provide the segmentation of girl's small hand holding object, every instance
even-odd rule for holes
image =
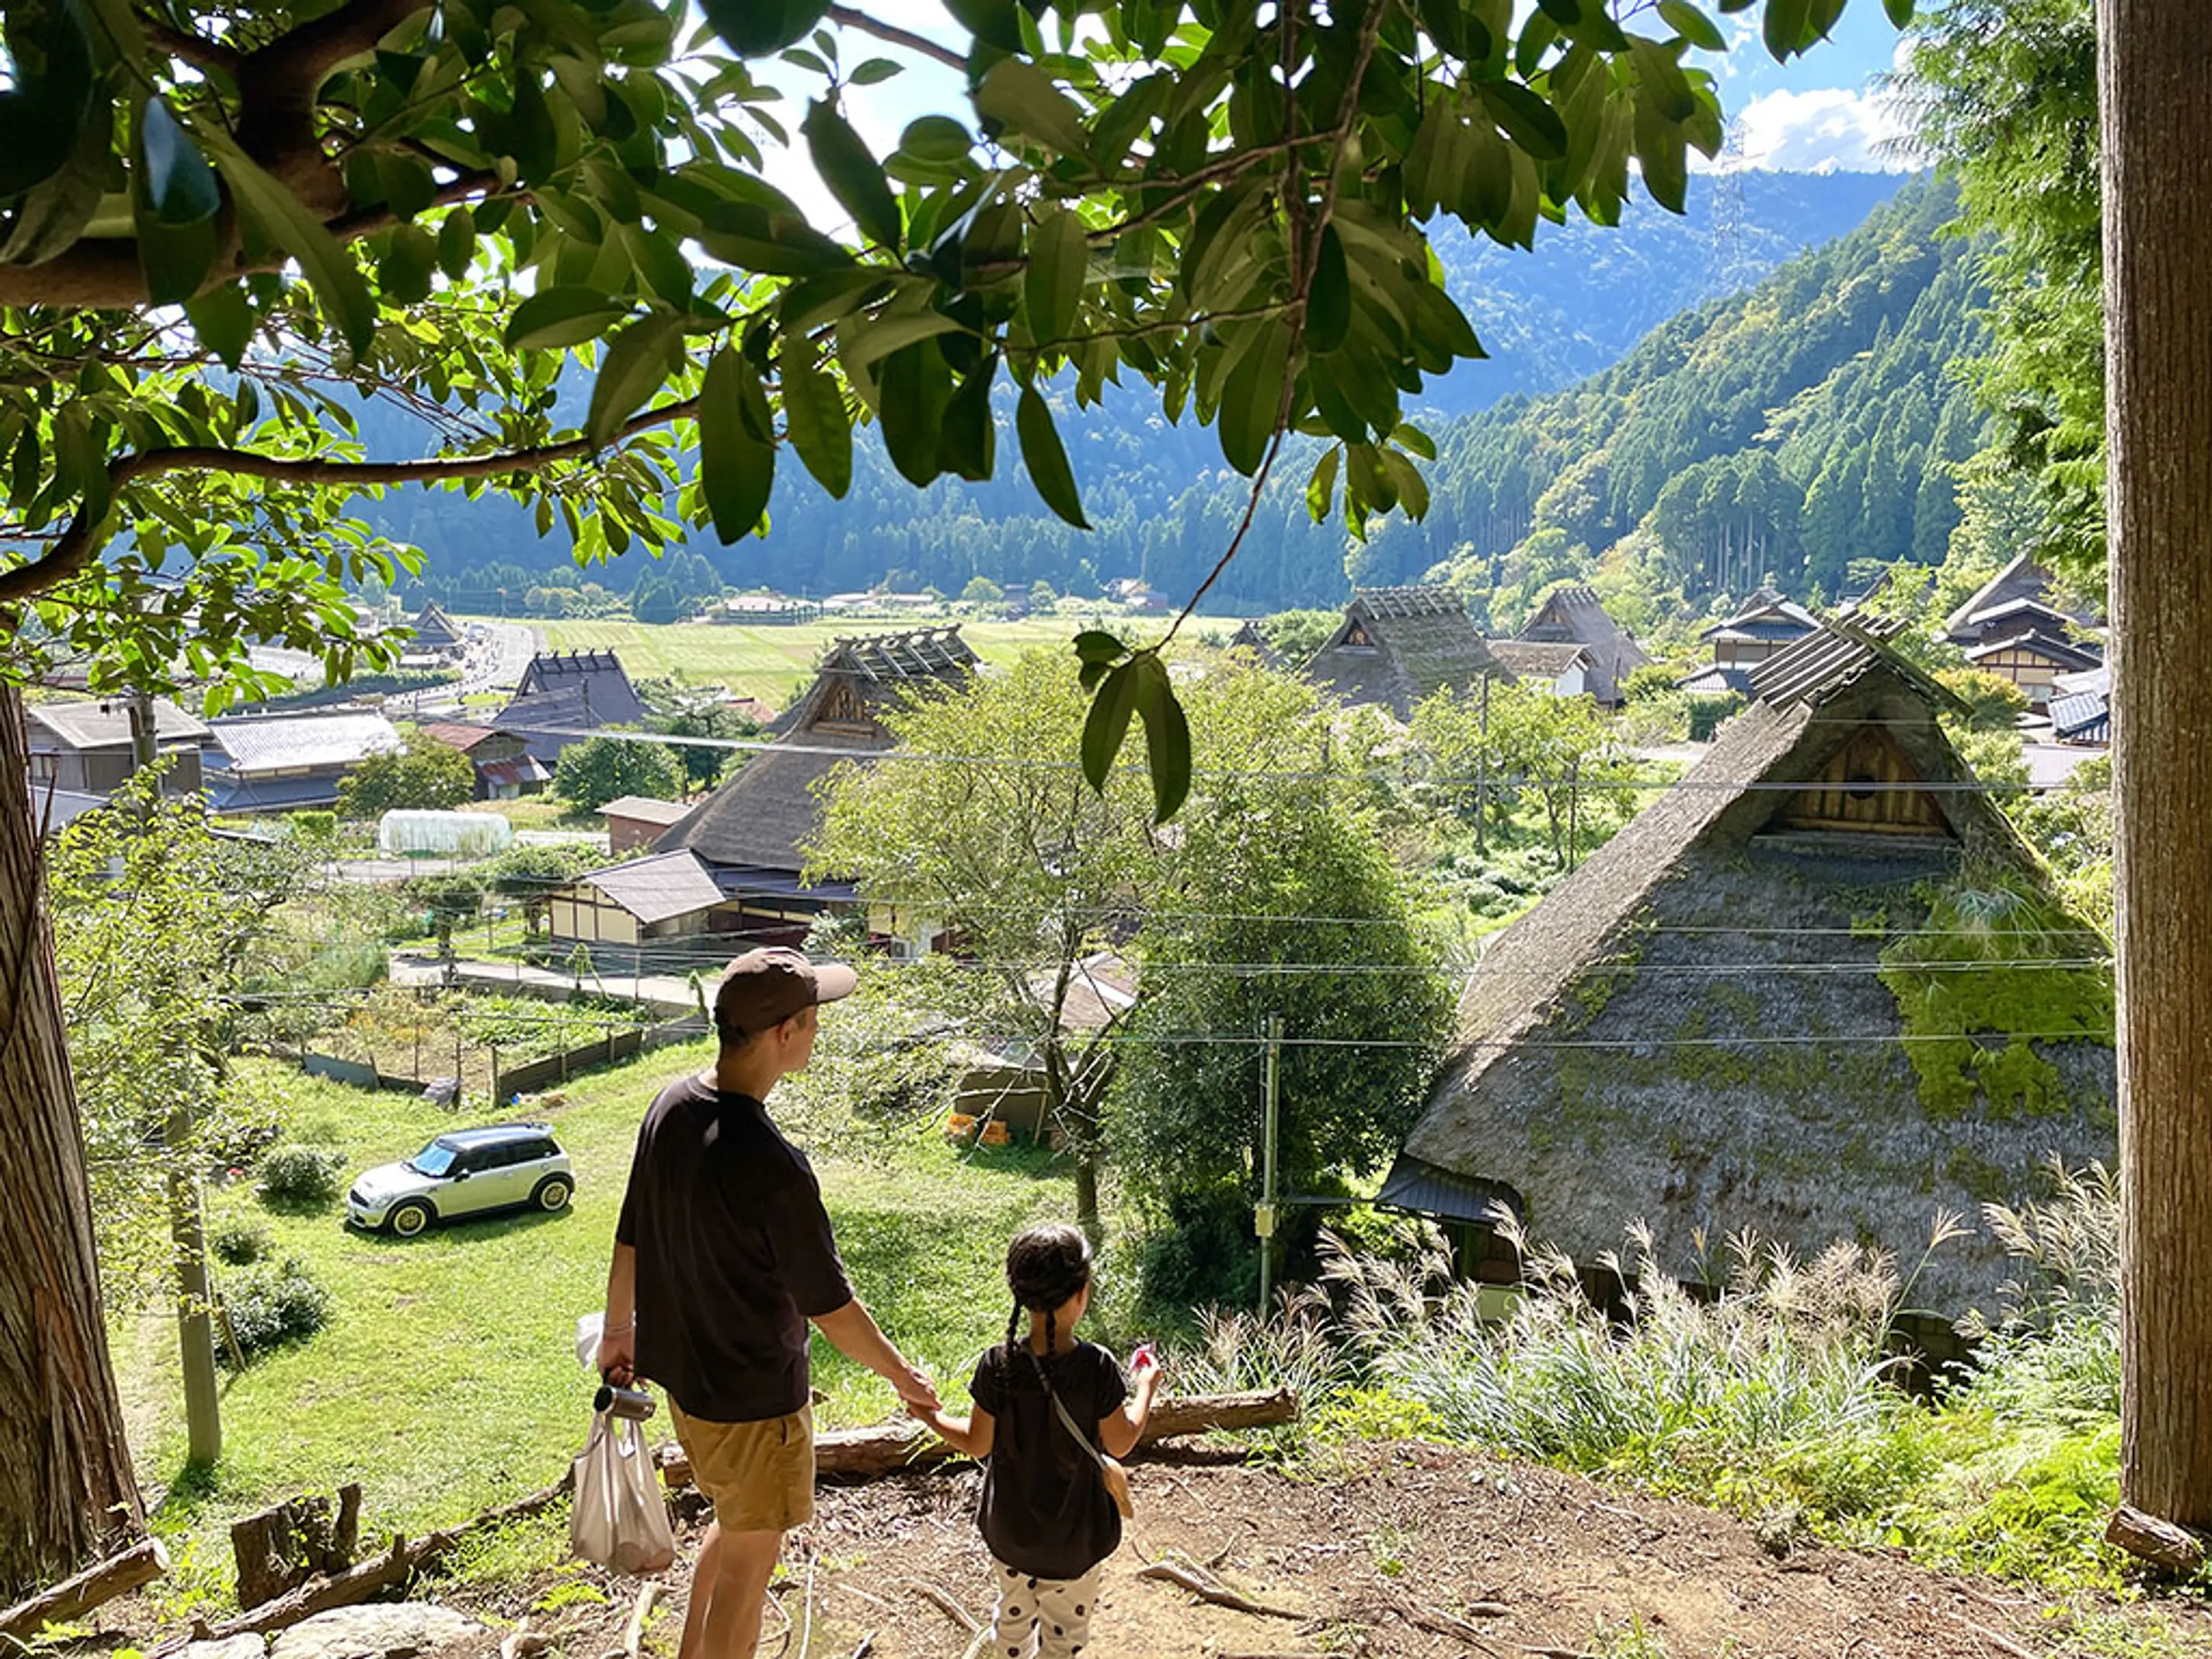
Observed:
[[[1147,1341],[1139,1344],[1132,1355],[1130,1367],[1132,1375],[1140,1378],[1160,1369],[1160,1363],[1151,1342]]]

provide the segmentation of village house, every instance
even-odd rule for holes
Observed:
[[[773,741],[703,801],[690,808],[653,842],[655,855],[623,868],[653,868],[645,878],[617,878],[612,871],[598,872],[575,884],[594,891],[554,912],[556,939],[617,939],[625,927],[657,928],[654,938],[709,933],[734,945],[798,945],[821,915],[855,911],[860,902],[853,884],[831,878],[806,883],[805,847],[819,823],[821,781],[839,764],[861,763],[893,747],[894,738],[878,716],[916,690],[963,684],[978,661],[956,626],[838,639],[825,651],[811,688],[772,729]],[[662,908],[680,894],[696,903],[697,913],[670,913]],[[871,928],[887,936],[896,930],[896,918],[872,917]],[[596,927],[599,933],[562,933],[563,920],[576,928]],[[616,921],[610,911],[625,911],[628,921]]]
[[[372,755],[402,750],[404,743],[391,721],[380,713],[349,710],[313,710],[219,719],[211,723],[211,745],[205,753],[206,775],[212,810],[222,814],[248,814],[329,808],[337,805],[339,783]]]
[[[1594,694],[1591,686],[1595,671],[1588,647],[1575,642],[1545,642],[1514,638],[1486,640],[1487,648],[1506,674],[1522,683],[1561,698]]]
[[[1226,649],[1249,653],[1260,666],[1271,670],[1280,670],[1287,666],[1281,654],[1267,638],[1258,618],[1245,619],[1226,643]]]
[[[494,729],[521,737],[530,756],[549,769],[555,765],[562,749],[605,727],[639,727],[647,718],[645,706],[613,650],[538,653],[526,668],[508,703],[490,720]]]
[[[2082,635],[2092,617],[2054,604],[2050,574],[2027,556],[2018,556],[1953,612],[1945,623],[1945,638],[1961,649],[1972,666],[1998,674],[2022,690],[2033,708],[2044,710],[2052,701],[2057,678],[2095,671],[2103,661],[2101,648]]]
[[[549,904],[550,933],[556,947],[584,945],[601,969],[681,975],[692,969],[715,966],[744,945],[697,949],[709,933],[726,934],[736,925],[734,914],[710,870],[688,849],[677,850],[624,862],[585,875],[552,892]],[[611,945],[617,949],[605,952],[593,948]]]
[[[2062,744],[2105,748],[2111,743],[2112,669],[2108,664],[2100,664],[2094,668],[2053,676],[2048,713],[2053,738]]]
[[[1440,690],[1464,690],[1490,675],[1510,678],[1478,632],[1455,594],[1440,585],[1355,589],[1338,629],[1305,665],[1304,675],[1346,706],[1370,705],[1382,708],[1401,721],[1409,720],[1414,706]]]
[[[619,857],[650,846],[690,810],[684,804],[628,794],[607,803],[600,811],[606,826],[609,854]]]
[[[822,607],[815,602],[773,592],[743,593],[709,604],[704,615],[714,623],[749,625],[791,625],[808,621],[819,615]]]
[[[428,657],[442,662],[451,662],[466,655],[467,641],[463,630],[435,601],[426,602],[410,624],[413,637],[409,643],[408,654]]]
[[[520,734],[475,725],[454,722],[431,722],[420,728],[425,735],[466,754],[477,775],[473,799],[479,800],[505,800],[544,793],[552,779],[550,769],[529,753],[527,740]]]
[[[1813,612],[1765,586],[1752,596],[1740,612],[1705,629],[1699,638],[1711,647],[1712,662],[1678,682],[1680,689],[1695,695],[1751,695],[1751,670],[1816,630],[1821,626]]]
[[[50,788],[102,799],[123,786],[137,769],[128,696],[96,700],[44,702],[24,705],[29,770],[34,801]],[[210,726],[167,698],[151,698],[157,757],[167,763],[162,786],[165,794],[197,794],[204,787],[201,747],[210,736]]]
[[[2116,1091],[2106,949],[2093,932],[2065,921],[2036,858],[1954,751],[1936,721],[1950,695],[1870,635],[1832,624],[1751,670],[1754,701],[1726,726],[1699,765],[1498,939],[1470,976],[1459,1004],[1455,1049],[1380,1196],[1457,1229],[1467,1269],[1505,1282],[1518,1270],[1497,1231],[1508,1218],[1587,1267],[1644,1223],[1663,1268],[1694,1279],[1704,1253],[1744,1229],[1808,1258],[1838,1239],[1881,1247],[1912,1271],[1938,1215],[2032,1197],[2046,1158],[2112,1158]],[[1948,1315],[1996,1311],[2008,1262],[1984,1232],[1934,1253],[1914,1288],[1918,1305]],[[1932,1022],[1957,963],[1996,961],[2021,936],[2039,960],[2009,970],[2003,986],[2033,1029],[1990,1027],[1985,1005],[1947,1027],[1907,1026],[1906,1003]],[[1957,951],[1944,915],[1987,917],[1988,938]]]
[[[1595,591],[1586,584],[1571,583],[1556,587],[1519,631],[1518,641],[1534,644],[1582,646],[1586,661],[1583,685],[1559,695],[1588,692],[1602,708],[1617,708],[1624,702],[1628,675],[1650,660],[1648,655],[1606,611]],[[1491,647],[1512,671],[1527,678],[1537,672],[1522,668],[1496,641]]]

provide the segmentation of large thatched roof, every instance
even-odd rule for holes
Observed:
[[[889,750],[894,738],[878,716],[888,707],[922,690],[962,684],[979,661],[955,626],[836,639],[824,653],[810,690],[773,727],[778,744],[752,758],[727,782],[663,834],[655,842],[656,852],[690,849],[711,866],[797,874],[805,865],[801,848],[813,835],[820,809],[820,784],[836,765]]]
[[[1884,946],[1927,925],[1935,889],[1966,867],[2035,880],[2033,858],[1936,726],[1941,689],[1869,637],[1823,629],[1753,671],[1757,701],[1728,725],[1697,768],[1499,938],[1473,973],[1459,1004],[1455,1050],[1393,1173],[1389,1188],[1408,1193],[1437,1171],[1510,1194],[1532,1236],[1587,1261],[1621,1245],[1624,1228],[1640,1219],[1653,1226],[1662,1261],[1678,1269],[1741,1227],[1807,1252],[1839,1238],[1881,1244],[1916,1262],[1939,1207],[1975,1217],[1982,1200],[2023,1197],[2050,1152],[2079,1161],[2113,1152],[2112,1057],[2109,1046],[2078,1040],[2037,1045],[2064,1081],[2065,1109],[2045,1115],[1975,1103],[1952,1116],[1923,1108],[1895,994],[1879,975]],[[2004,1273],[1993,1245],[1951,1245],[1929,1266],[1916,1296],[1945,1311],[1991,1304]]]
[[[1304,674],[1347,705],[1370,704],[1387,708],[1402,721],[1410,718],[1413,706],[1439,690],[1464,688],[1502,671],[1456,596],[1441,586],[1357,588],[1337,630],[1307,665]]]
[[[1612,706],[1622,701],[1624,684],[1631,672],[1651,660],[1632,638],[1608,615],[1595,591],[1585,584],[1569,584],[1555,589],[1519,633],[1522,641],[1554,643],[1572,642],[1586,647],[1591,665],[1589,677],[1590,695],[1601,704]]]

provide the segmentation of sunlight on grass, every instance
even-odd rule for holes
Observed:
[[[659,1052],[572,1084],[564,1104],[543,1109],[576,1166],[577,1194],[566,1214],[527,1213],[459,1223],[405,1242],[343,1231],[336,1208],[308,1215],[269,1213],[244,1184],[208,1195],[211,1223],[248,1213],[272,1233],[276,1256],[297,1256],[332,1295],[331,1323],[307,1343],[271,1352],[228,1381],[223,1402],[225,1457],[212,1474],[181,1479],[183,1435],[173,1333],[166,1319],[118,1318],[112,1337],[149,1496],[167,1488],[159,1523],[168,1535],[212,1538],[236,1516],[302,1491],[331,1491],[351,1479],[363,1484],[363,1538],[447,1524],[558,1480],[588,1433],[590,1378],[574,1360],[574,1322],[601,1306],[609,1250],[639,1118],[659,1085],[709,1058],[702,1044]],[[1071,1213],[1071,1184],[1063,1168],[1028,1150],[973,1158],[932,1134],[856,1136],[850,1148],[809,1146],[854,1282],[886,1329],[959,1395],[975,1355],[1005,1328],[1004,1250],[1010,1234],[1033,1221]],[[459,1121],[404,1093],[373,1094],[269,1068],[290,1105],[291,1139],[343,1153],[346,1176],[404,1154]],[[815,1370],[823,1426],[880,1420],[897,1409],[889,1387],[817,1342]]]

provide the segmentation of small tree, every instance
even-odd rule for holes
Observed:
[[[350,820],[376,819],[387,811],[408,809],[443,810],[463,806],[475,795],[475,769],[465,753],[419,730],[407,733],[404,749],[370,756],[339,784],[337,806],[339,817]]]
[[[580,811],[596,811],[611,801],[629,794],[670,800],[680,792],[681,780],[678,763],[660,744],[602,734],[564,748],[556,766],[554,792]]]
[[[967,604],[981,606],[998,605],[1005,601],[1005,591],[1001,586],[980,574],[969,580],[962,592],[962,599]]]
[[[684,696],[672,711],[653,717],[652,729],[666,735],[723,740],[756,736],[759,726],[710,694]],[[666,745],[680,769],[682,787],[688,793],[713,789],[735,762],[742,763],[744,754],[708,742]]]

